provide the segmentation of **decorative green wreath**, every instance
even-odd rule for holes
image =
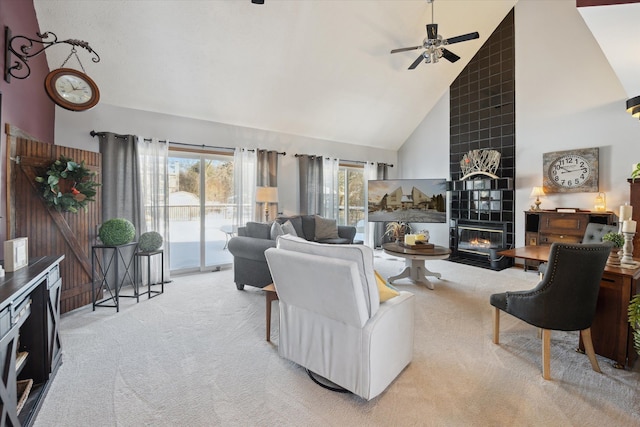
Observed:
[[[42,184],[43,192],[43,197],[47,205],[54,207],[57,211],[77,213],[80,207],[87,211],[87,203],[94,200],[93,198],[96,194],[95,187],[102,185],[92,180],[96,173],[90,170],[85,167],[84,161],[77,163],[70,159],[60,155],[60,158],[50,165],[46,172],[46,176],[39,176],[34,179]]]

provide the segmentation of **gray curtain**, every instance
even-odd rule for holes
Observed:
[[[373,233],[375,245],[374,247],[381,247],[382,243],[384,243],[385,238],[384,234],[386,226],[386,223],[380,223],[378,222],[374,224],[374,229]],[[377,174],[376,179],[382,180],[384,179],[388,179],[388,170],[389,166],[385,163],[377,163]]]
[[[137,152],[137,137],[130,135],[119,135],[109,132],[102,132],[97,135],[99,139],[99,150],[102,155],[102,185],[100,189],[102,196],[102,222],[115,218],[124,218],[128,220],[135,226],[136,232],[135,241],[137,241],[143,227],[141,211],[141,205],[142,195],[140,189],[139,172]],[[133,279],[133,264],[128,263],[128,256],[133,257],[136,245],[121,249],[121,256],[117,257],[107,249],[102,254],[105,265],[109,263],[109,256],[114,255],[113,262],[119,263],[119,277],[115,277],[115,269],[111,268],[106,276],[106,280],[113,286],[118,283],[128,286]],[[124,271],[129,264],[128,275]],[[132,291],[126,291],[129,295]]]
[[[257,168],[256,185],[258,186],[277,187],[278,165],[279,156],[277,151],[257,150]],[[278,216],[278,203],[270,203],[268,207],[269,211],[271,214],[270,218],[273,219]],[[256,212],[264,211],[264,206],[256,206]]]
[[[109,132],[99,133],[99,150],[102,155],[102,184],[101,188],[102,198],[102,215],[103,221],[114,218],[124,218],[132,222],[136,229],[136,240],[139,236],[140,232],[143,228],[141,205],[142,196],[141,192],[137,146],[137,137],[132,135],[119,135]]]
[[[297,155],[298,159],[299,169],[300,204],[299,208],[301,215],[319,215],[323,209],[323,156]]]

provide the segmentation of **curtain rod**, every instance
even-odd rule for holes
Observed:
[[[202,144],[201,145],[185,143],[163,140],[159,140],[159,142],[164,143],[168,143],[174,145],[188,146],[193,147],[214,149],[233,150],[236,148],[230,147],[214,146]],[[89,133],[92,137],[99,136],[103,136],[108,132],[97,132],[93,130]],[[117,138],[126,138],[128,135],[123,135],[113,134]],[[278,155],[286,156],[286,152],[277,152]],[[257,151],[254,149],[245,149],[251,152]],[[269,151],[264,149],[257,149],[258,152],[263,151]],[[145,141],[151,141],[151,138],[144,138]]]
[[[369,163],[373,164],[377,164],[375,162],[361,161],[357,160],[337,159],[346,163],[365,164]],[[377,163],[379,165],[385,165],[389,167],[394,167],[394,165],[380,162]],[[320,155],[305,155],[310,157],[312,158],[321,157],[324,157]],[[295,154],[295,158],[296,157],[306,156],[304,155],[306,154]],[[327,161],[328,160],[332,159],[330,157],[326,157]]]

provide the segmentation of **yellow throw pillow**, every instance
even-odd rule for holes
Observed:
[[[379,298],[381,303],[399,295],[399,291],[387,284],[387,282],[378,272],[374,270],[375,275],[378,288],[379,292]]]

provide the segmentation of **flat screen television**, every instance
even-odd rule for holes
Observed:
[[[447,183],[446,179],[397,179],[393,180],[368,180],[368,222],[389,222],[394,221],[416,223],[445,223],[447,203],[446,199]]]

